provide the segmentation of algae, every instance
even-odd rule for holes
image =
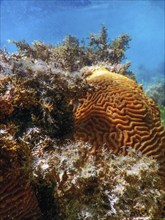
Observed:
[[[165,191],[162,187],[160,178],[157,172],[158,168],[157,162],[151,158],[141,155],[137,152],[130,149],[127,156],[113,155],[102,146],[98,150],[96,156],[92,155],[94,150],[91,145],[74,142],[73,138],[74,128],[74,111],[84,94],[88,91],[95,89],[85,81],[88,74],[88,68],[98,66],[103,66],[112,72],[123,74],[136,80],[135,74],[129,70],[130,62],[123,63],[128,46],[131,39],[127,34],[123,34],[117,38],[111,41],[109,41],[107,28],[103,26],[99,34],[95,34],[91,33],[87,40],[80,41],[75,36],[69,35],[65,38],[63,42],[57,45],[48,45],[38,40],[31,45],[24,40],[18,42],[10,41],[18,47],[18,53],[10,54],[5,50],[0,50],[0,127],[1,157],[1,164],[3,168],[3,174],[2,179],[7,174],[18,172],[26,176],[29,182],[33,184],[40,206],[42,210],[44,219],[118,219],[124,218],[131,219],[137,217],[153,219],[161,217],[163,208],[163,204]],[[164,107],[161,107],[162,121],[164,124],[165,112]]]

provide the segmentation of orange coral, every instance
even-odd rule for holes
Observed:
[[[132,147],[140,151],[146,155],[151,155],[159,161],[160,165],[160,174],[165,177],[165,131],[162,125],[161,125],[159,109],[155,106],[154,102],[146,96],[139,85],[132,80],[122,75],[110,72],[104,68],[100,68],[94,70],[87,78],[88,83],[92,84],[96,88],[94,92],[88,92],[84,98],[80,100],[80,103],[75,113],[75,128],[76,132],[75,137],[84,141],[91,143],[96,150],[100,146],[106,145],[108,149],[112,150],[112,152],[116,154],[120,152],[124,155],[126,155],[128,147]]]
[[[31,188],[29,184],[25,182],[24,176],[16,176],[15,179],[12,175],[12,177],[7,177],[1,182],[0,183],[0,204],[1,202],[0,209],[0,215],[1,219],[38,219],[41,215],[41,213],[38,206],[38,202],[34,193]]]
[[[0,166],[2,170],[0,177],[0,219],[39,219],[41,215],[41,211],[40,211],[37,199],[33,190],[29,182],[27,177],[27,173],[24,173],[25,169],[23,169],[23,165],[26,160],[26,154],[30,154],[28,146],[23,146],[23,144],[17,142],[13,137],[8,131],[9,130],[13,133],[16,128],[10,124],[10,128],[7,129],[5,125],[0,125],[0,149],[1,153],[0,160]]]

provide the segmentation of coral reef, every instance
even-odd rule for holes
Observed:
[[[61,44],[55,46],[46,44],[40,41],[35,41],[31,46],[25,41],[10,41],[18,47],[18,53],[10,54],[5,50],[0,50],[0,140],[1,156],[0,161],[2,169],[2,174],[0,178],[0,193],[1,197],[0,218],[6,219],[104,219],[142,217],[154,218],[162,215],[164,191],[159,173],[164,174],[163,128],[160,122],[160,112],[153,102],[145,96],[140,86],[134,82],[137,77],[129,70],[130,62],[123,63],[130,39],[126,33],[110,42],[108,38],[107,29],[103,26],[99,34],[95,35],[91,33],[87,41],[80,42],[76,37],[68,35]],[[102,85],[101,75],[97,77],[101,82],[94,82],[91,73],[99,73],[101,67],[103,72],[108,72]],[[79,139],[90,142],[91,143],[80,143]],[[98,104],[94,110],[95,97]],[[103,110],[104,100],[108,100],[108,106],[106,102]],[[106,115],[100,118],[102,112]],[[84,131],[83,125],[88,125]],[[91,137],[86,139],[89,132]],[[96,122],[92,120],[97,116]],[[152,155],[155,159],[147,156]],[[113,153],[124,153],[118,155]],[[94,113],[94,118],[90,111]]]
[[[43,202],[41,200],[40,191],[41,187],[39,186],[34,190],[31,185],[31,181],[33,175],[30,168],[33,159],[31,153],[27,153],[31,149],[35,146],[36,139],[30,138],[28,143],[26,140],[29,136],[31,131],[41,130],[43,135],[47,133],[50,137],[59,138],[66,138],[67,135],[73,132],[73,109],[76,102],[90,86],[87,85],[84,78],[79,73],[75,72],[70,75],[66,72],[54,68],[52,63],[48,64],[37,56],[36,61],[30,58],[25,58],[23,54],[22,57],[19,55],[4,53],[1,50],[1,55],[2,59],[1,64],[0,93],[0,125],[6,129],[2,130],[1,147],[1,158],[3,170],[2,181],[0,187],[2,208],[0,211],[0,217],[5,219],[18,218],[34,218],[36,219],[41,216],[41,212],[39,208]],[[20,153],[23,149],[26,154],[20,157]],[[9,137],[3,134],[9,131]],[[27,161],[27,166],[24,164],[24,160]],[[14,208],[17,204],[19,208]],[[41,138],[41,136],[37,136],[36,138]],[[23,147],[21,143],[25,143]],[[8,187],[5,187],[6,183]],[[8,195],[10,192],[11,196]]]
[[[0,177],[0,219],[40,219],[41,213],[36,196],[29,181],[28,174],[30,174],[30,169],[29,167],[29,173],[24,174],[23,167],[30,164],[30,161],[27,161],[27,157],[29,159],[33,156],[30,156],[30,150],[26,143],[19,141],[19,142],[14,139],[12,134],[15,132],[15,126],[10,125],[10,129],[5,126],[1,125],[0,132],[0,146],[1,152],[0,165],[3,170]],[[26,171],[28,170],[27,166]]]
[[[96,35],[96,34],[91,33],[87,40],[83,40],[80,42],[75,36],[69,35],[65,38],[61,44],[57,44],[54,48],[52,45],[47,45],[40,41],[34,41],[32,47],[24,40],[18,42],[16,41],[9,41],[18,47],[19,56],[27,60],[27,58],[33,60],[37,60],[39,59],[53,65],[55,67],[64,71],[70,71],[68,72],[78,71],[85,66],[100,65],[100,63],[105,63],[103,64],[107,66],[113,71],[123,74],[133,75],[133,73],[129,70],[130,62],[125,63],[121,63],[125,58],[125,52],[129,46],[129,42],[131,39],[128,34],[122,34],[117,38],[110,42],[108,36],[108,32],[106,27],[102,26],[100,33]]]
[[[160,174],[165,177],[165,131],[160,120],[160,112],[152,100],[147,98],[142,90],[142,88],[132,80],[124,76],[110,72],[104,68],[98,68],[91,72],[87,79],[88,83],[91,83],[96,88],[94,92],[88,92],[85,97],[81,101],[75,113],[75,135],[76,139],[91,143],[96,149],[100,146],[106,145],[108,149],[112,150],[114,154],[121,153],[126,156],[126,149],[130,146],[146,155],[151,155],[159,161],[160,165]]]
[[[1,89],[2,93],[0,102],[1,104],[0,110],[2,114],[0,116],[1,122],[6,123],[10,121],[14,122],[19,127],[19,131],[18,135],[26,131],[26,129],[37,126],[43,129],[43,131],[57,138],[61,136],[67,135],[72,129],[73,125],[73,118],[72,109],[74,108],[74,104],[79,97],[81,97],[89,87],[79,73],[75,72],[70,75],[66,72],[63,72],[44,62],[45,61],[37,60],[34,64],[30,61],[26,60],[27,61],[22,60],[18,61],[17,60],[13,62],[13,75],[10,75],[1,80]]]
[[[150,157],[142,155],[141,153],[132,148],[127,149],[127,155],[125,156],[120,155],[116,156],[104,146],[100,146],[96,152],[93,147],[87,144],[69,142],[62,146],[54,145],[54,150],[47,150],[47,142],[43,142],[41,148],[37,148],[33,150],[33,153],[37,159],[34,165],[34,173],[36,180],[43,178],[54,192],[55,201],[57,205],[56,209],[58,214],[54,219],[77,220],[82,220],[87,219],[91,220],[96,219],[133,219],[137,217],[141,217],[149,219],[157,219],[161,218],[162,214],[164,198],[165,194],[164,187],[161,183],[158,173],[158,165],[157,161]]]

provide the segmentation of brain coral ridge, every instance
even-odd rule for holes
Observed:
[[[0,183],[0,219],[4,219],[8,220],[13,219],[39,219],[39,216],[41,216],[41,213],[39,208],[37,199],[33,191],[31,186],[25,181],[23,176],[16,176],[15,178],[11,177],[6,177],[5,180]]]
[[[158,108],[151,99],[148,98],[144,93],[141,86],[132,80],[122,75],[110,72],[104,68],[98,68],[91,72],[91,74],[87,76],[87,82],[93,85],[95,88],[95,92],[89,92],[81,99],[78,107],[75,113],[75,125],[76,131],[75,138],[92,144],[96,148],[105,145],[115,154],[120,153],[126,155],[128,146],[142,152],[144,155],[150,155],[157,159],[160,165],[160,174],[165,177],[165,131],[160,120],[160,112]]]
[[[25,174],[23,166],[23,161],[26,155],[23,152],[23,148],[27,150],[23,145],[19,145],[13,137],[12,135],[7,132],[7,130],[1,129],[4,126],[0,125],[0,148],[1,154],[0,159],[0,163],[2,170],[0,177],[0,219],[3,220],[19,219],[17,220],[26,219],[40,219],[41,213],[35,193],[30,183]]]

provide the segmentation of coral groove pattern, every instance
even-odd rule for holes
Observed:
[[[35,195],[30,186],[28,183],[26,183],[23,176],[13,178],[13,176],[11,177],[6,177],[5,180],[0,183],[0,219],[8,220],[13,219],[39,219],[39,216],[41,216],[41,214],[38,206],[38,202]]]
[[[80,103],[75,113],[75,129],[76,131],[75,138],[92,144],[96,149],[104,145],[115,154],[121,153],[126,156],[127,152],[127,148],[132,147],[146,155],[151,155],[158,160],[160,167],[160,175],[165,177],[165,130],[161,123],[159,110],[152,100],[145,95],[140,85],[128,78],[122,75],[110,72],[104,68],[100,68],[93,71],[90,76],[87,77],[87,81],[95,87],[95,92],[88,92],[84,98],[80,100]]]

